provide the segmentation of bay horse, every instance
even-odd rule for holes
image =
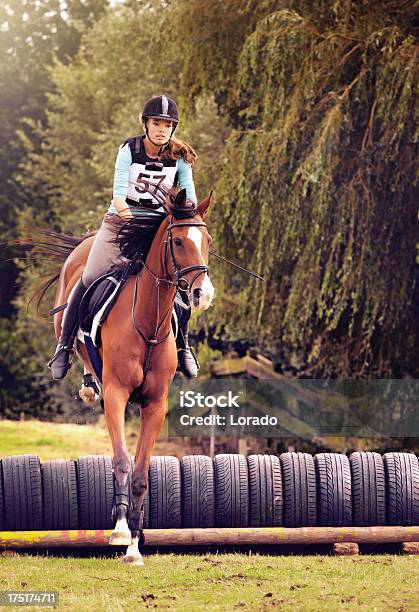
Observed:
[[[112,533],[110,544],[129,545],[123,561],[137,565],[144,565],[139,547],[143,541],[143,503],[147,488],[150,458],[155,442],[164,423],[169,386],[175,375],[178,360],[171,320],[174,298],[178,289],[188,292],[192,309],[206,310],[212,302],[215,291],[208,274],[208,258],[211,239],[204,221],[210,206],[211,194],[195,207],[187,199],[184,190],[165,200],[167,214],[157,230],[144,264],[138,274],[127,279],[116,302],[101,329],[101,348],[104,413],[113,449],[113,468],[115,480],[115,497],[112,512],[116,524]],[[49,286],[58,279],[58,284],[54,307],[61,305],[67,301],[70,291],[82,274],[94,237],[90,236],[84,239],[74,239],[74,245],[59,274],[45,284],[38,305]],[[140,433],[137,443],[133,472],[125,437],[124,426],[126,404],[133,394],[140,405],[141,419]],[[84,344],[76,340],[76,352],[87,372],[94,373]],[[54,327],[57,340],[60,334],[63,311],[54,314]],[[128,482],[131,474],[131,504],[129,504]],[[129,220],[123,227],[129,227],[134,221]]]

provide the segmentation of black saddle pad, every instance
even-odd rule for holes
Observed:
[[[86,291],[82,299],[80,306],[80,324],[83,331],[90,334],[95,315],[102,307],[119,284],[118,291],[102,316],[101,322],[104,322],[116,300],[124,283],[119,281],[126,279],[126,275],[124,270],[115,270],[100,277],[93,282]]]

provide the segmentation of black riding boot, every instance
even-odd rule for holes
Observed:
[[[190,347],[188,341],[188,325],[191,312],[190,309],[176,309],[178,314],[179,330],[177,336],[176,342],[178,353],[178,369],[189,378],[197,377],[198,374],[199,364]],[[186,303],[184,298],[182,295],[182,300]]]
[[[51,370],[53,379],[59,380],[65,377],[71,365],[70,360],[70,356],[73,351],[74,340],[78,329],[80,316],[79,312],[80,308],[80,303],[86,289],[81,279],[77,283],[70,297],[66,308],[61,335],[54,355],[48,364]]]

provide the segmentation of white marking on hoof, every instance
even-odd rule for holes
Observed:
[[[123,563],[138,566],[144,566],[144,562],[143,558],[141,554],[137,557],[125,555],[125,556],[121,558],[121,559]]]
[[[138,547],[139,538],[133,538],[131,543],[128,547],[125,555],[122,559],[123,562],[129,564],[140,566],[144,565],[144,561]]]
[[[129,531],[124,533],[125,532],[116,532],[114,531],[111,535],[109,542],[109,545],[120,546],[129,546],[131,543],[132,539],[131,534]]]
[[[117,520],[113,533],[120,532],[129,532],[131,537],[131,533],[128,527],[128,525],[126,517],[124,517]],[[131,544],[131,539],[130,542]]]
[[[92,387],[86,387],[86,386],[82,384],[82,388],[79,391],[79,396],[83,402],[89,405],[91,405],[95,403],[99,400],[99,395],[97,395]]]
[[[132,537],[128,525],[126,518],[122,518],[117,521],[109,542],[110,545],[125,545],[130,546],[132,542]]]
[[[132,540],[130,543],[126,552],[126,556],[132,556],[134,557],[141,556],[138,546],[139,538],[135,537],[136,538],[132,538]]]

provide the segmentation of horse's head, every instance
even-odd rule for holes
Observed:
[[[169,209],[170,213],[168,228],[168,239],[166,249],[166,263],[170,266],[172,275],[176,277],[179,289],[187,293],[192,307],[201,310],[206,310],[210,305],[214,296],[214,288],[209,277],[208,266],[209,249],[212,239],[207,229],[204,219],[209,209],[211,198],[211,194],[196,206],[186,199],[186,190],[181,190],[176,196]]]

